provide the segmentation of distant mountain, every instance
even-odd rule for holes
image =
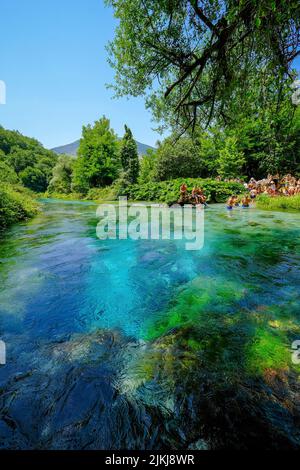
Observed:
[[[76,156],[79,145],[80,140],[75,141],[75,142],[61,146],[53,148],[51,150],[58,154],[65,154],[73,156]]]
[[[75,141],[75,142],[61,146],[50,149],[53,151],[58,154],[65,154],[73,156],[76,156],[77,154],[78,149],[80,140]],[[136,141],[137,145],[138,151],[139,156],[142,156],[146,154],[148,149],[154,149],[154,148],[148,145]]]

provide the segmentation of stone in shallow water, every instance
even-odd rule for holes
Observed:
[[[7,383],[0,398],[0,410],[4,417],[0,427],[0,448],[45,449],[160,449],[166,446],[172,448],[177,426],[168,423],[159,408],[133,396],[122,393],[118,385],[124,369],[124,361],[128,361],[128,356],[134,355],[143,344],[127,340],[118,332],[101,330],[89,335],[77,335],[69,341],[53,345],[45,345],[40,352],[39,367],[31,372]]]
[[[160,261],[163,259],[163,255],[159,252],[151,251],[152,252],[148,252],[142,256],[141,255],[140,261],[144,263],[156,261]]]

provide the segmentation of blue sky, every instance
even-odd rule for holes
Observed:
[[[80,138],[82,124],[91,123],[104,114],[110,118],[112,126],[120,136],[125,122],[131,127],[136,139],[152,146],[160,136],[151,129],[156,126],[151,120],[151,115],[145,108],[143,99],[112,99],[113,92],[105,87],[105,84],[113,82],[113,72],[107,63],[105,46],[109,40],[113,39],[115,23],[111,9],[104,6],[103,0],[1,0],[0,9],[1,20],[0,37],[0,80],[6,81],[7,91],[7,104],[0,107],[0,124],[9,129],[17,129],[26,135],[35,137],[48,147],[66,144]],[[299,59],[297,65],[299,70]]]
[[[105,46],[109,40],[113,39],[115,22],[111,9],[105,8],[103,0],[1,0],[0,9],[1,20],[0,37],[0,80],[5,81],[7,89],[6,106],[0,106],[0,124],[6,128],[17,129],[26,135],[35,137],[48,148],[72,142],[80,137],[82,125],[93,122],[104,114],[111,120],[111,124],[118,134],[122,136],[125,122],[131,127],[136,139],[152,146],[160,136],[151,129],[156,126],[151,120],[151,115],[145,108],[143,99],[112,99],[113,92],[106,89],[105,84],[113,81],[113,71],[108,64]]]

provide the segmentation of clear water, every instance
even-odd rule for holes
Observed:
[[[231,214],[221,205],[211,206],[205,213],[205,245],[201,251],[185,251],[183,241],[112,240],[102,241],[96,238],[96,204],[48,200],[43,202],[43,212],[32,221],[15,226],[1,237],[0,252],[0,337],[7,344],[7,365],[0,368],[0,446],[6,448],[156,448],[186,445],[183,433],[170,437],[170,424],[161,408],[168,408],[168,415],[175,412],[169,390],[167,399],[157,388],[165,389],[158,374],[153,373],[153,364],[144,367],[144,349],[174,328],[198,328],[198,337],[190,333],[186,344],[197,357],[204,344],[213,350],[221,350],[222,360],[229,361],[234,369],[247,365],[248,374],[264,374],[264,370],[291,369],[289,345],[292,340],[299,339],[300,308],[300,214],[276,213],[237,208]],[[230,330],[230,345],[224,339],[230,321],[237,321],[234,331]],[[180,368],[184,362],[173,353],[172,365]],[[218,348],[211,346],[208,340],[214,334],[218,340]],[[254,346],[245,351],[244,345],[254,337]],[[199,330],[204,326],[208,336],[199,338]],[[243,337],[243,365],[240,364],[241,338]],[[165,420],[166,431],[162,432],[157,423]],[[214,370],[218,370],[217,359],[213,353],[212,360]]]

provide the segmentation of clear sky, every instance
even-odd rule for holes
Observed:
[[[137,140],[153,146],[160,135],[151,129],[156,126],[151,120],[151,115],[145,108],[143,99],[112,99],[113,91],[107,89],[104,84],[113,82],[113,71],[108,64],[105,46],[109,40],[113,39],[115,22],[111,9],[104,6],[103,0],[0,0],[1,25],[0,30],[0,80],[5,81],[7,89],[6,105],[0,105],[0,124],[9,129],[16,129],[26,135],[36,138],[49,148],[69,143],[80,137],[82,125],[91,123],[104,114],[111,120],[111,125],[120,136],[124,133],[124,122],[130,126]]]
[[[106,61],[107,55],[105,46],[114,34],[115,21],[111,10],[104,6],[103,0],[0,0],[0,15],[1,19],[0,36],[0,80],[6,81],[7,91],[7,104],[0,107],[0,124],[9,129],[16,129],[26,135],[35,137],[47,147],[62,145],[72,142],[80,137],[83,124],[91,123],[104,114],[110,118],[112,126],[120,136],[125,122],[131,127],[136,139],[145,144],[154,145],[159,135],[151,129],[156,126],[151,120],[151,115],[145,108],[143,99],[112,99],[113,92],[104,86],[113,81],[113,72]],[[299,60],[297,64],[299,70]]]

